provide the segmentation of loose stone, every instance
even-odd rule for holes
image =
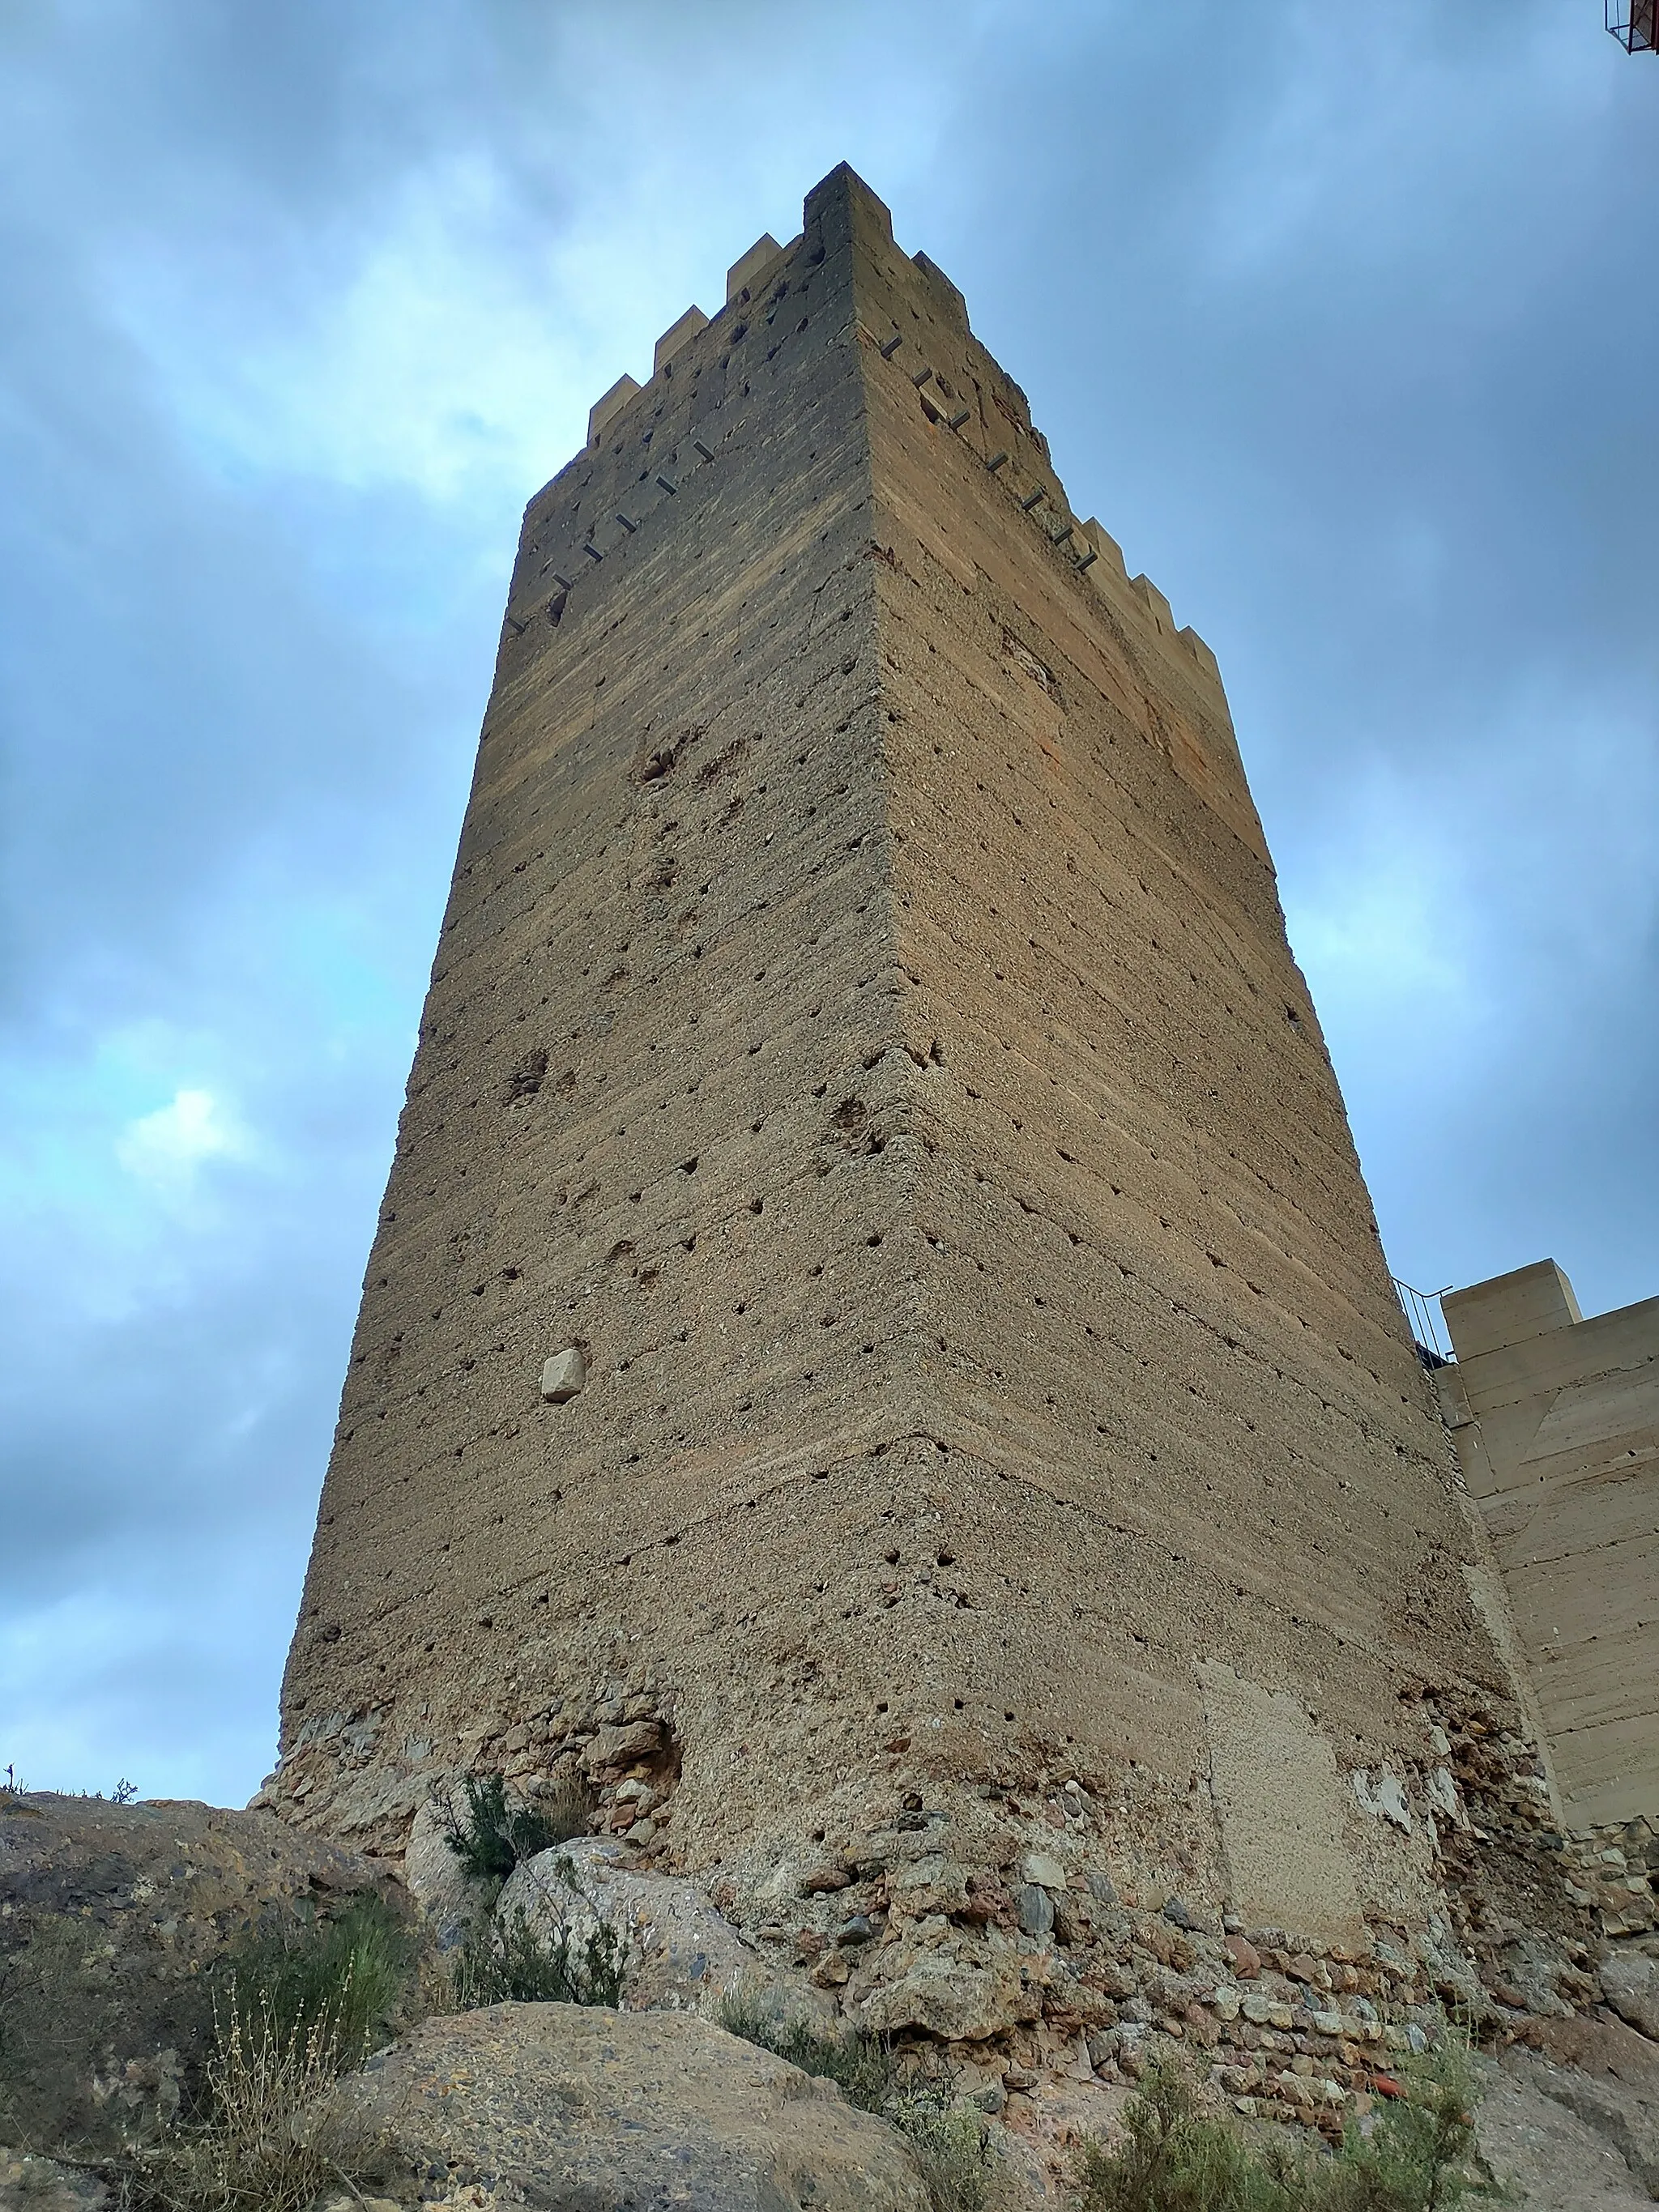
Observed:
[[[1040,1936],[1048,1934],[1054,1926],[1054,1909],[1053,1900],[1046,1887],[1030,1883],[1016,1892],[1015,1901],[1018,1925],[1027,1934]]]

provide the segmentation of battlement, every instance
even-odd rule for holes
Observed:
[[[916,337],[895,330],[860,333],[897,376],[908,376],[927,421],[963,439],[1056,550],[1135,629],[1143,647],[1189,656],[1209,686],[1220,690],[1216,657],[1194,628],[1177,625],[1166,597],[1143,574],[1130,578],[1120,547],[1097,520],[1076,517],[1048,459],[1047,443],[1033,427],[1023,393],[1002,427],[1013,432],[1012,450],[918,351]],[[805,234],[805,229],[783,246],[766,232],[727,270],[725,302],[712,318],[694,304],[671,325],[655,343],[652,378],[644,385],[624,373],[590,410],[587,445],[592,450],[629,431],[636,403],[661,412],[662,388],[693,341],[709,332],[712,347],[727,344],[732,325],[775,284],[787,285]],[[973,337],[965,299],[960,290],[924,251],[907,257],[893,239],[890,212],[866,184],[843,165],[809,196],[805,211],[809,220],[815,203],[837,188],[857,192],[860,205],[895,260],[905,263],[926,287],[945,331],[972,349],[993,387],[1004,394],[1019,392]],[[693,453],[700,465],[713,458],[698,445]]]
[[[800,245],[800,234],[783,247],[768,233],[764,233],[727,270],[725,301],[716,316],[748,303],[761,287],[772,265]],[[672,362],[690,339],[709,327],[711,318],[694,303],[657,339],[653,356],[653,382],[672,370]],[[646,388],[630,375],[624,373],[590,410],[587,443],[598,447],[629,403]]]

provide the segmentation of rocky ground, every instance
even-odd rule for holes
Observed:
[[[718,1890],[653,1870],[623,1840],[592,1837],[519,1868],[500,1902],[545,1938],[612,1928],[628,1947],[624,2008],[503,2004],[412,2025],[349,2086],[361,2130],[373,2138],[385,2204],[535,2205],[602,2212],[657,2206],[922,2208],[927,2203],[915,2155],[894,2129],[855,2110],[837,2092],[714,2023],[723,2002],[738,1996],[771,2021],[824,2033],[841,2020],[836,1954],[878,1945],[878,1925],[837,1924],[815,1956],[740,1929],[720,1909]],[[428,1834],[410,1855],[407,1889],[383,1867],[333,1849],[264,1814],[37,1796],[0,1798],[0,2203],[41,2211],[102,2203],[99,2183],[36,2153],[73,2147],[88,2163],[122,2136],[161,2130],[187,2100],[211,2024],[213,1964],[248,1934],[324,1919],[364,1891],[400,1900],[438,1950],[463,1940],[479,1916],[442,1838]],[[979,1922],[986,1972],[1005,1998],[1023,1972],[1048,1990],[1059,1968],[1052,1936],[1063,1916],[1075,1955],[1081,1937],[1121,1992],[1106,1999],[1111,2015],[1056,2025],[1052,2008],[990,2034],[975,2033],[986,1990],[950,1987],[948,1950],[927,1945],[928,1919],[951,1925],[945,1910],[906,1917],[902,1972],[860,1975],[872,1995],[902,1989],[937,2017],[932,2035],[895,2019],[902,2039],[948,2057],[997,2147],[1014,2198],[1058,2205],[1084,2136],[1109,2133],[1151,2054],[1179,2048],[1214,2092],[1249,2121],[1290,2116],[1327,2132],[1387,2093],[1427,2017],[1424,1962],[1377,1943],[1364,1956],[1290,1948],[1275,1933],[1182,1926],[1179,1906],[1138,1914],[1032,1853],[1000,1888],[1011,1923]],[[1510,2009],[1486,2063],[1479,2139],[1493,2175],[1531,2212],[1604,2212],[1659,2199],[1659,1960],[1628,1940],[1587,1960],[1576,2014],[1554,1981]],[[923,1825],[880,1844],[888,1902],[948,1879]],[[873,1887],[845,1862],[832,1870],[852,1878],[808,1895],[855,1923]]]
[[[0,1791],[0,2142],[80,2142],[95,2148],[172,2118],[186,2095],[212,2033],[212,1965],[231,1945],[313,1922],[363,1892],[404,1900],[403,1888],[383,1869],[264,1813],[233,1812],[185,1801],[118,1804],[94,1799]]]
[[[1520,2047],[1484,2067],[1485,2092],[1478,2118],[1479,2144],[1495,2182],[1508,2192],[1506,2202],[1523,2212],[1638,2212],[1659,2194],[1653,2156],[1659,2119],[1659,2082],[1635,2091],[1571,2065],[1558,2065]],[[1651,2069],[1656,2055],[1650,2051],[1645,2063]]]
[[[556,2205],[601,2212],[662,2204],[692,2212],[772,2212],[810,2205],[814,2212],[929,2212],[917,2160],[891,2126],[850,2108],[836,2089],[694,2014],[617,2013],[600,2008],[523,2003],[428,2021],[349,2085],[351,2106],[368,2132],[386,2135],[394,2148],[402,2201]]]

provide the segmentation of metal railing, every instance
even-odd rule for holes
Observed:
[[[1607,30],[1620,41],[1626,52],[1659,52],[1659,0],[1604,0],[1604,21]]]
[[[1451,1285],[1432,1293],[1423,1292],[1398,1278],[1390,1277],[1410,1328],[1421,1360],[1431,1370],[1453,1363],[1455,1356],[1438,1302]]]

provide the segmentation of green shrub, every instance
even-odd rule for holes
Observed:
[[[447,1841],[470,1878],[501,1888],[519,1863],[567,1841],[583,1831],[592,1801],[586,1788],[572,1777],[557,1791],[532,1802],[510,1802],[503,1777],[498,1772],[463,1778],[464,1808],[459,1808],[447,1794],[434,1798]]]
[[[1005,2195],[1002,2175],[990,2144],[988,2128],[977,2109],[958,2101],[951,2085],[942,2089],[903,2087],[883,2115],[908,2138],[920,2164],[929,2195],[930,2212],[988,2212],[994,2200]]]
[[[858,2030],[840,2037],[821,2035],[802,2019],[779,2019],[749,1996],[739,1994],[723,2000],[720,2014],[721,2024],[731,2033],[781,2057],[809,2075],[833,2081],[850,2103],[865,2112],[884,2116],[901,2092],[906,2070],[884,2039]]]
[[[1477,2163],[1474,2118],[1480,2094],[1468,2038],[1449,2031],[1435,2051],[1408,2063],[1401,2070],[1404,2094],[1382,2108],[1368,2136],[1350,2128],[1323,2197],[1316,2200],[1318,2212],[1452,2212],[1473,2197],[1489,2193],[1468,2169]]]
[[[495,1924],[463,1948],[451,1972],[452,1989],[458,2010],[475,2009],[501,2002],[550,2002],[616,2008],[620,2004],[627,1965],[627,1943],[612,1928],[600,1922],[585,1938],[565,1928],[544,1940],[518,1911],[507,1924]]]
[[[340,1912],[229,1950],[215,1972],[228,2010],[249,2041],[258,2043],[274,2033],[282,2048],[295,2045],[318,2028],[337,2050],[341,2066],[355,2066],[391,2035],[404,2009],[415,1973],[416,1938],[395,1911],[380,1898],[369,1892],[351,1899]]]
[[[1110,2151],[1097,2142],[1085,2146],[1080,2177],[1080,2212],[1452,2212],[1483,2188],[1470,2174],[1477,2087],[1467,2041],[1449,2034],[1438,2051],[1403,2068],[1403,2094],[1380,2107],[1367,2125],[1351,2124],[1335,2154],[1303,2148],[1287,2136],[1254,2141],[1231,2122],[1202,2114],[1189,2081],[1173,2065],[1155,2065],[1124,2112],[1124,2139]]]
[[[807,2074],[833,2081],[852,2106],[889,2122],[909,2139],[928,2187],[932,2212],[987,2212],[999,2177],[985,2123],[976,2110],[960,2103],[952,2075],[927,2071],[916,2062],[900,2059],[886,2039],[857,2029],[842,2036],[821,2036],[802,2020],[779,2020],[750,1996],[727,1997],[720,2012],[726,2030],[792,2063]]]
[[[1299,2212],[1304,2200],[1287,2160],[1278,2173],[1273,2169],[1278,2146],[1260,2154],[1233,2125],[1200,2114],[1189,2081],[1173,2067],[1152,2066],[1142,2088],[1124,2109],[1124,2140],[1112,2151],[1094,2142],[1085,2146],[1081,2178],[1083,2212]]]

